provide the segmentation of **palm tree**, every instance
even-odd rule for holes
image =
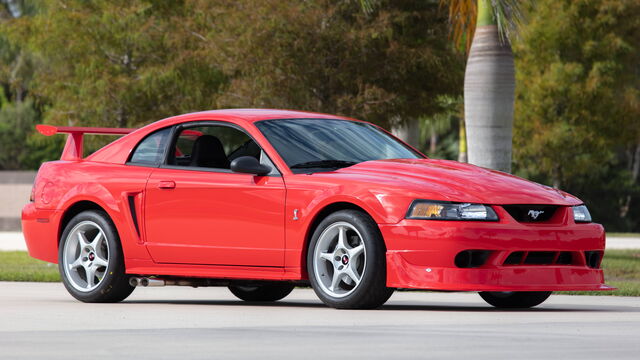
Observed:
[[[456,44],[464,43],[469,54],[465,73],[464,92],[464,108],[468,159],[470,163],[485,167],[507,172],[511,170],[511,158],[515,81],[515,68],[509,38],[522,18],[520,7],[525,0],[440,0],[441,5],[448,7],[453,36]],[[360,0],[364,10],[370,13],[378,1],[374,0]]]
[[[513,55],[508,37],[522,18],[519,5],[523,2],[516,0],[454,0],[440,0],[449,5],[449,14],[453,27],[454,38],[459,44],[464,38],[468,48],[471,39],[464,84],[464,94],[465,120],[469,163],[510,173],[511,165],[512,136],[515,86],[515,72]]]

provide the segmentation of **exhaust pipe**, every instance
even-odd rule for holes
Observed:
[[[157,279],[152,279],[145,277],[131,277],[129,281],[129,284],[134,287],[156,287],[165,286],[166,284],[165,280]]]
[[[158,279],[142,278],[141,285],[144,287],[159,287],[164,286],[166,285],[164,280]]]

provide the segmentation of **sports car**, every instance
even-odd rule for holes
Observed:
[[[22,210],[23,231],[31,257],[58,264],[63,283],[72,296],[83,302],[117,302],[126,299],[137,286],[227,286],[236,297],[248,301],[276,301],[288,295],[295,286],[311,286],[323,303],[336,308],[375,308],[384,304],[396,289],[478,292],[485,301],[496,307],[533,307],[545,301],[554,290],[607,290],[600,265],[606,243],[603,226],[593,223],[587,207],[577,198],[562,191],[504,173],[458,162],[431,159],[374,124],[344,117],[308,112],[261,109],[235,109],[192,113],[164,119],[138,129],[36,126],[42,135],[69,134],[60,160],[43,163],[37,174],[30,201]],[[84,134],[125,135],[86,157],[83,153]]]

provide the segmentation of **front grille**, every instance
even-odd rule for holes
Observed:
[[[568,251],[515,251],[508,256],[502,264],[506,266],[527,265],[579,265],[579,257]]]
[[[550,205],[504,205],[502,206],[517,222],[525,222],[529,223],[534,222],[545,222],[550,220],[553,216],[557,210],[558,206]]]

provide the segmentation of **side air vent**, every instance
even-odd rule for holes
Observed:
[[[524,222],[528,223],[535,222],[545,222],[550,220],[553,216],[557,210],[558,206],[548,205],[504,205],[502,206],[517,222]]]
[[[128,202],[130,213],[132,217],[133,223],[135,227],[138,237],[140,236],[140,232],[138,222],[138,218],[136,210],[135,199],[136,195],[129,195],[128,198]]]

